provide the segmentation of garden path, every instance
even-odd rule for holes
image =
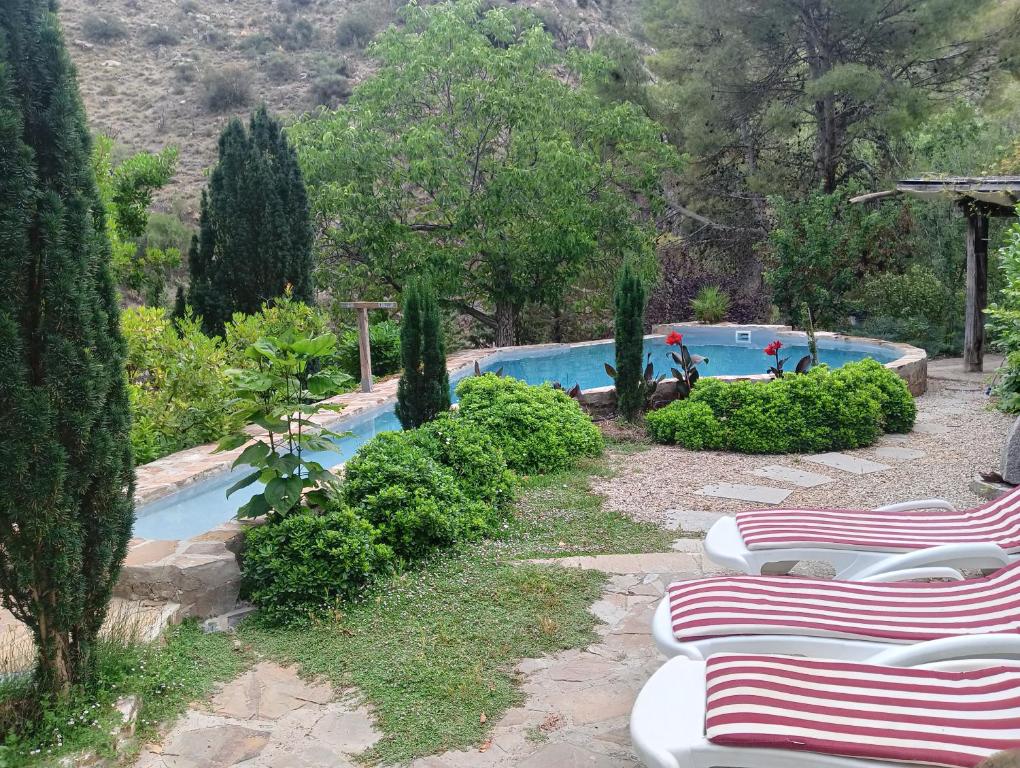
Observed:
[[[573,649],[539,659],[526,659],[518,665],[527,699],[495,723],[489,739],[478,748],[435,755],[415,761],[410,768],[635,768],[640,765],[631,751],[628,730],[629,713],[640,687],[663,661],[651,639],[651,616],[669,581],[697,577],[719,571],[703,555],[700,540],[685,539],[670,553],[581,557],[544,561],[565,567],[593,568],[612,574],[601,599],[590,608],[604,623],[595,628],[601,639],[584,649]],[[373,727],[370,710],[351,699],[336,699],[328,686],[302,681],[294,669],[264,662],[222,688],[207,704],[194,705],[177,723],[160,745],[148,745],[135,768],[356,768],[355,755],[367,748],[381,736]]]

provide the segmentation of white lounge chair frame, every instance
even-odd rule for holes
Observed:
[[[705,662],[675,657],[664,664],[649,680],[639,694],[632,711],[630,727],[633,748],[648,768],[893,768],[909,764],[835,756],[771,748],[740,748],[717,746],[705,738],[706,695]],[[975,635],[937,640],[883,651],[866,660],[870,663],[901,667],[922,666],[948,671],[959,671],[1001,664],[1006,660],[1020,659],[1020,637],[1013,635]]]
[[[994,570],[1009,564],[1010,556],[995,543],[970,543],[948,544],[901,553],[878,552],[864,549],[829,547],[784,547],[750,550],[744,542],[734,517],[719,518],[708,532],[705,541],[705,553],[717,564],[751,575],[788,573],[799,561],[823,561],[834,566],[836,580],[857,580],[894,571],[946,566],[959,570]],[[956,510],[950,502],[940,499],[923,499],[882,506],[872,511],[899,512],[930,509]]]

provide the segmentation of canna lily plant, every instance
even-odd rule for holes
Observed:
[[[683,343],[683,335],[677,332],[671,332],[666,338],[667,345],[678,347],[680,352],[671,352],[671,356],[678,367],[671,368],[671,372],[677,381],[677,399],[686,399],[690,394],[700,375],[696,365],[709,363],[709,359],[703,356],[691,354],[688,349]]]
[[[788,357],[780,358],[779,351],[783,346],[782,342],[778,340],[774,340],[764,348],[764,354],[775,358],[775,363],[767,369],[767,373],[773,374],[775,378],[782,378],[784,374],[784,364],[788,361]],[[812,361],[812,355],[809,354],[801,358],[798,362],[795,369],[795,374],[804,374],[811,367]]]

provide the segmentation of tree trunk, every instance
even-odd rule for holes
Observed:
[[[514,345],[516,338],[516,322],[517,308],[510,303],[506,302],[497,302],[495,309],[496,320],[495,339],[495,345],[501,347]]]
[[[36,630],[37,660],[36,678],[39,689],[62,697],[69,693],[72,679],[74,679],[74,654],[69,636],[64,632],[58,631],[54,625],[53,617],[44,608],[37,616],[38,626]]]

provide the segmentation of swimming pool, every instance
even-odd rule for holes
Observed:
[[[225,489],[249,470],[243,467],[232,472],[220,474],[139,508],[134,530],[134,536],[149,539],[185,539],[206,531],[232,518],[238,508],[261,489],[257,483],[226,498]],[[502,370],[503,374],[534,384],[552,381],[570,387],[577,383],[585,390],[612,384],[603,364],[614,360],[615,350],[612,340],[570,345],[543,345],[496,352],[479,361],[483,372]],[[784,342],[783,356],[789,356],[789,368],[808,352],[803,335],[754,326],[682,327],[686,343],[691,352],[708,358],[708,363],[698,367],[702,375],[733,376],[765,373],[772,360],[763,354],[763,347],[777,337]],[[400,429],[392,404],[388,403],[342,422],[337,430],[352,433],[340,441],[341,453],[327,452],[312,455],[327,468],[343,463],[359,447],[380,432]],[[843,337],[825,337],[818,340],[820,361],[834,367],[868,356],[886,364],[900,356],[896,348]],[[671,348],[666,345],[663,336],[650,336],[645,339],[645,351],[651,354],[656,373],[669,374]],[[451,380],[451,388],[470,371],[459,371]]]

